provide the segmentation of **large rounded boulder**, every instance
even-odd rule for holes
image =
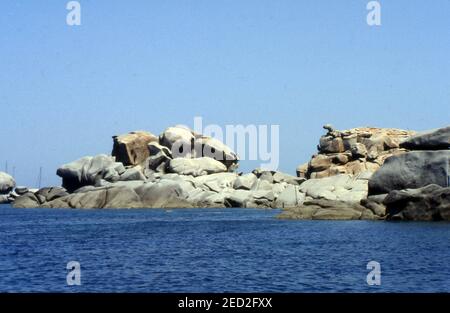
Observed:
[[[90,156],[85,157],[61,166],[57,171],[57,175],[62,178],[62,186],[70,192],[87,185],[95,185],[103,179],[110,180],[118,180],[123,169],[122,163],[116,162],[114,157],[101,154],[94,157]]]
[[[158,142],[158,137],[148,132],[142,131],[135,131],[127,134],[117,136],[113,136],[113,145],[112,156],[115,156],[116,160],[123,163],[125,165],[137,165],[142,163],[149,157],[149,153],[148,144],[152,142]]]
[[[437,151],[413,151],[389,157],[378,171],[373,174],[369,181],[369,194],[386,194],[393,190],[414,189],[424,187],[431,184],[435,184],[442,187],[447,187],[449,183],[450,155],[450,151],[446,150],[439,150]]]
[[[429,185],[418,189],[395,190],[389,193],[383,202],[386,207],[387,215],[387,220],[409,220],[432,221],[438,221],[445,220],[450,221],[450,188],[446,188],[436,185]]]
[[[159,137],[159,144],[169,149],[172,158],[198,158],[207,157],[218,161],[224,164],[228,171],[234,171],[238,166],[238,162],[239,160],[237,154],[229,147],[216,138],[202,135],[182,126],[168,127]]]
[[[415,134],[415,132],[398,129],[386,128],[363,127],[340,131],[335,129],[330,125],[323,126],[327,130],[327,134],[321,137],[318,147],[318,153],[313,156],[309,163],[300,165],[297,169],[297,174],[299,177],[312,178],[321,178],[344,174],[357,175],[364,172],[376,172],[389,156],[403,153],[408,150],[400,148],[399,144],[411,136]]]
[[[194,144],[195,148],[195,157],[209,157],[221,162],[226,166],[229,171],[235,170],[238,166],[238,162],[239,160],[237,154],[233,150],[223,143],[215,138],[204,136],[196,139]]]
[[[443,128],[422,132],[410,137],[401,143],[401,147],[411,150],[442,150],[450,148],[450,126],[448,126]]]
[[[190,157],[194,145],[195,137],[192,131],[187,128],[178,126],[167,128],[159,137],[159,143],[169,149],[174,157]]]
[[[6,173],[2,172],[0,172],[0,194],[7,194],[13,190],[15,188],[16,184],[16,183],[13,177]]]
[[[206,156],[201,158],[196,158],[192,159],[186,158],[176,158],[171,160],[168,167],[168,171],[172,173],[176,173],[180,175],[191,175],[195,177],[217,173],[226,172],[227,170],[226,166],[222,163]]]

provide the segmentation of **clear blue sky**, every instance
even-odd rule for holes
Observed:
[[[370,28],[366,23],[366,1],[235,0],[133,1],[80,0],[82,8],[82,24],[79,28],[66,26],[66,1],[19,1],[3,1],[0,5],[0,128],[2,135],[0,167],[8,160],[10,170],[15,165],[18,184],[35,185],[40,165],[44,167],[43,184],[49,185],[61,183],[55,172],[59,165],[86,155],[111,152],[112,135],[143,128],[157,134],[168,126],[180,123],[192,126],[194,116],[203,116],[204,123],[229,124],[280,124],[280,170],[293,173],[297,165],[307,161],[314,152],[325,123],[331,123],[341,129],[363,126],[393,127],[422,130],[450,124],[450,1],[382,0],[382,26]],[[241,170],[250,170],[255,164],[241,164]]]

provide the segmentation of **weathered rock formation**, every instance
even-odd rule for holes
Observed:
[[[403,141],[400,145],[416,151],[410,151],[403,154],[389,157],[380,169],[369,180],[369,197],[361,203],[365,206],[385,210],[387,219],[398,220],[450,220],[450,205],[448,197],[450,193],[450,152],[448,143],[450,142],[450,127],[420,133]]]
[[[292,176],[281,172],[256,170],[252,173],[240,175],[234,172],[238,163],[238,157],[231,149],[216,139],[201,135],[182,127],[168,127],[158,138],[146,132],[136,132],[114,137],[113,156],[101,155],[85,157],[62,166],[56,172],[62,179],[62,187],[54,190],[51,197],[43,196],[48,194],[48,190],[42,189],[36,192],[25,192],[14,203],[14,207],[93,208],[145,208],[178,207],[263,207],[271,208],[277,205],[293,205],[291,194],[301,194],[299,186],[305,179]],[[304,198],[302,193],[295,203]]]
[[[365,172],[373,173],[380,167],[389,156],[402,153],[408,150],[400,147],[400,143],[410,136],[414,134],[414,132],[399,129],[381,128],[356,128],[342,131],[334,130],[330,124],[323,127],[327,130],[327,134],[321,137],[318,147],[318,153],[313,156],[309,163],[300,165],[297,169],[297,176],[308,178],[320,178],[332,176],[340,174],[348,174],[355,175]]]
[[[43,207],[66,208],[156,208],[179,207],[272,207],[274,202],[285,189],[289,190],[293,188],[298,192],[298,181],[292,176],[291,184],[285,181],[276,183],[272,178],[272,184],[265,180],[269,175],[278,176],[279,172],[269,172],[262,175],[262,179],[254,175],[252,186],[244,187],[235,181],[242,177],[235,173],[223,172],[199,176],[181,175],[175,173],[155,175],[152,180],[141,180],[109,182],[105,181],[96,186],[89,185],[69,193],[63,188],[57,187],[51,190],[43,189],[36,192],[29,192],[18,198],[14,204],[15,207]],[[287,174],[283,174],[285,178],[289,178]]]
[[[194,146],[194,142],[196,138],[196,134],[191,130],[187,128],[179,126],[174,127],[170,127],[165,130],[159,137],[159,143],[162,145],[167,147],[168,149],[180,154],[179,157],[187,157],[191,156],[192,150]],[[182,149],[186,147],[189,149]]]
[[[71,192],[81,187],[89,185],[98,185],[102,179],[109,181],[116,181],[120,179],[120,175],[125,172],[125,168],[122,163],[116,162],[114,157],[103,155],[99,155],[94,157],[88,156],[61,166],[57,171],[57,175],[62,178],[62,186]]]
[[[112,156],[102,155],[85,157],[64,165],[57,170],[57,175],[62,178],[62,186],[72,192],[84,186],[94,186],[99,187],[107,183],[113,183],[119,181],[142,180],[151,179],[155,176],[167,173],[174,173],[197,176],[230,171],[234,171],[238,166],[238,157],[231,149],[216,139],[198,134],[187,128],[177,126],[168,128],[158,137],[146,131],[136,131],[113,137],[113,143]]]
[[[283,211],[278,217],[281,219],[302,219],[325,220],[372,220],[381,219],[383,218],[371,210],[359,204],[354,202],[335,201],[329,200],[319,199],[317,200],[310,200],[306,201],[300,206]]]
[[[386,194],[393,190],[399,190],[413,188],[420,188],[431,184],[435,184],[444,187],[448,187],[448,181],[450,165],[450,150],[439,150],[437,151],[413,151],[402,154],[393,156],[387,159],[383,166],[371,177],[369,184],[370,194]]]
[[[4,172],[0,172],[0,204],[9,204],[14,202],[18,198],[26,194],[30,191],[27,187],[21,186],[16,186],[16,182],[14,178],[10,175]],[[31,190],[35,192],[38,189]]]
[[[149,157],[149,153],[148,144],[152,142],[157,142],[159,138],[149,132],[141,131],[135,131],[127,134],[117,136],[113,136],[113,145],[112,156],[114,156],[117,161],[122,163],[126,166],[131,165],[138,165],[142,163]]]
[[[450,149],[450,126],[442,128],[431,130],[430,131],[420,132],[413,136],[407,139],[400,144],[401,147],[411,150],[441,150]]]
[[[226,172],[227,168],[224,164],[212,158],[208,157],[202,157],[200,158],[178,158],[170,160],[168,167],[168,171],[172,173],[176,173],[182,175],[191,175],[195,177],[200,176],[216,173]]]
[[[16,183],[13,177],[6,173],[2,172],[0,172],[0,194],[7,194],[11,192],[16,186]]]
[[[354,219],[423,220],[450,220],[449,191],[450,127],[417,133],[396,129],[358,128],[345,131],[335,131],[331,125],[326,125],[327,134],[321,138],[318,152],[309,162],[298,167],[297,176],[310,178],[300,186],[300,191],[306,191],[305,201],[295,207],[284,210],[279,218],[310,219],[331,218]],[[353,180],[357,177],[366,179],[366,184],[361,183],[355,187],[359,192],[346,193],[346,183],[338,180],[332,184],[327,181],[331,178],[342,176],[338,173],[350,174]],[[307,197],[312,194],[313,200]]]
[[[412,220],[433,221],[450,220],[450,187],[444,188],[440,186],[431,184],[421,188],[415,189],[395,190],[390,192],[384,200],[383,203],[386,207],[387,217],[388,220]]]
[[[300,187],[301,192],[305,193],[306,200],[318,199],[322,199],[335,201],[352,202],[359,203],[363,199],[367,197],[368,191],[368,179],[360,174],[355,176],[347,174],[342,174],[320,179],[310,179],[303,183]]]
[[[203,136],[183,127],[169,127],[157,138],[149,133],[135,132],[114,138],[113,156],[101,155],[83,158],[60,167],[56,173],[62,178],[62,187],[45,188],[35,191],[19,188],[14,191],[14,207],[81,208],[173,208],[196,207],[229,207],[284,208],[280,218],[303,219],[432,220],[450,220],[449,192],[449,170],[448,128],[417,134],[397,129],[357,128],[346,131],[336,131],[329,125],[325,125],[328,133],[320,139],[319,151],[308,164],[298,167],[298,178],[281,172],[256,169],[247,175],[234,172],[239,159],[230,148],[215,139]],[[0,187],[12,193],[11,182]]]
[[[294,202],[292,201],[279,206],[285,208],[278,218],[285,219],[334,219],[338,220],[345,219],[367,219],[371,220],[384,218],[385,210],[377,210],[377,208],[360,205],[360,202],[366,200],[368,193],[368,179],[362,173],[358,175],[343,174],[322,178],[310,179],[301,184],[299,188],[299,194],[295,197],[301,201]]]
[[[216,160],[224,164],[228,171],[234,171],[238,166],[238,156],[227,146],[218,140],[214,138],[198,134],[191,130],[180,126],[167,128],[159,137],[159,145],[167,148],[168,150],[164,151],[164,155],[170,158],[197,158],[208,157]],[[154,151],[150,153],[150,157],[155,156],[161,151],[152,147]]]
[[[230,148],[220,141],[214,138],[209,137],[205,136],[197,136],[194,142],[194,149],[196,157],[208,157],[212,158],[221,162],[226,166],[229,171],[234,171],[238,166],[238,158],[235,152],[233,152]]]
[[[14,199],[12,193],[12,192],[16,186],[16,183],[13,177],[6,173],[2,172],[0,172],[0,204],[11,203]]]

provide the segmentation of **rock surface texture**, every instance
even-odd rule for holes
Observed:
[[[148,144],[152,142],[158,142],[158,137],[148,132],[142,131],[135,131],[127,134],[116,136],[113,137],[113,145],[112,156],[116,157],[116,161],[123,163],[125,165],[137,165],[143,163],[149,156]]]
[[[283,219],[374,220],[420,220],[431,221],[450,220],[450,206],[448,128],[418,133],[396,129],[368,128],[356,128],[344,131],[337,131],[330,125],[324,125],[328,133],[320,138],[319,152],[307,163],[298,167],[296,177],[282,172],[257,169],[245,174],[235,172],[239,159],[231,149],[216,139],[198,134],[184,127],[170,127],[157,137],[145,132],[135,132],[115,137],[112,156],[105,155],[89,156],[61,166],[56,172],[62,179],[62,187],[45,188],[30,191],[27,187],[16,187],[9,176],[0,175],[1,201],[14,201],[14,207],[45,208],[174,208],[205,207],[229,207],[280,208],[283,212],[278,216]]]
[[[400,147],[400,143],[415,133],[413,132],[399,129],[375,128],[368,127],[345,130],[341,131],[335,130],[329,125],[323,126],[327,130],[327,134],[321,137],[318,147],[318,153],[314,155],[309,162],[298,166],[297,171],[297,176],[308,178],[320,178],[343,174],[357,175],[363,172],[373,173],[380,167],[389,156],[403,153],[408,150]]]
[[[450,187],[443,188],[443,187],[436,185],[428,185],[428,186],[416,189],[395,190],[390,192],[384,200],[383,203],[386,207],[387,219],[392,220],[414,220],[433,221],[450,220]]]
[[[423,132],[421,132],[409,138],[401,143],[401,147],[411,150],[444,150],[450,148],[450,126],[442,128]]]
[[[403,141],[400,145],[412,150],[403,154],[389,157],[383,165],[369,180],[369,197],[362,202],[365,206],[380,210],[385,209],[387,220],[418,220],[429,221],[450,220],[450,205],[449,201],[450,179],[450,152],[448,143],[450,142],[450,126],[438,129],[419,133]]]
[[[369,186],[370,194],[383,194],[395,190],[424,187],[431,184],[435,184],[446,188],[448,184],[448,171],[450,167],[450,150],[439,150],[437,151],[413,151],[402,154],[393,156],[387,159],[383,166],[370,178]]]
[[[15,197],[19,195],[13,192],[16,187],[16,183],[14,178],[10,175],[6,173],[2,172],[0,172],[0,204],[7,204],[14,201]]]
[[[68,190],[73,191],[81,187],[88,185],[99,185],[102,179],[113,181],[119,180],[120,176],[125,170],[123,164],[115,161],[115,158],[107,155],[99,155],[95,156],[87,156],[67,164],[62,165],[57,171],[57,175],[62,178],[62,186]]]
[[[6,173],[2,172],[0,172],[0,194],[7,194],[11,192],[16,186],[16,183],[13,177]]]

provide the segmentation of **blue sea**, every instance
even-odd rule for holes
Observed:
[[[181,209],[113,210],[15,209],[4,205],[0,207],[0,292],[393,292],[450,292],[450,223],[356,221],[292,221],[276,220],[277,210],[247,209]],[[371,261],[379,262],[381,268],[380,285],[368,286],[366,279],[369,271],[366,264]],[[80,285],[68,286],[66,278],[70,270],[65,268],[70,261],[80,262]]]

